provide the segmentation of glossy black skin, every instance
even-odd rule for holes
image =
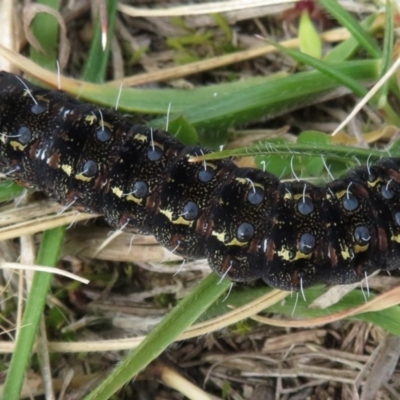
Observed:
[[[0,72],[0,170],[17,183],[43,191],[63,204],[88,212],[102,214],[110,225],[118,229],[154,235],[160,243],[175,253],[191,259],[207,257],[211,268],[217,273],[234,281],[245,281],[261,278],[271,286],[285,290],[299,290],[315,283],[344,284],[358,281],[379,268],[390,270],[398,267],[397,257],[400,252],[400,159],[384,159],[372,166],[354,169],[345,177],[320,188],[303,181],[281,182],[275,176],[259,170],[238,167],[228,159],[194,163],[191,157],[210,152],[202,147],[186,147],[166,132],[132,124],[117,113],[82,102],[61,91],[51,91],[37,87],[12,74]]]

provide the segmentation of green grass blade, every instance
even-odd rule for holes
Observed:
[[[182,112],[185,118],[196,127],[201,135],[215,137],[219,131],[224,130],[232,126],[247,122],[256,120],[266,115],[273,117],[313,102],[318,95],[322,95],[338,87],[336,79],[329,78],[317,71],[306,71],[279,79],[258,81],[256,86],[249,82],[249,87],[241,86],[241,90],[220,90],[216,87],[212,88],[218,93],[217,98],[209,97],[205,103],[197,103],[195,99],[196,93],[191,93],[190,101]],[[335,66],[340,73],[361,81],[378,79],[380,71],[380,60],[368,60],[366,61],[354,61],[342,63]],[[150,121],[151,125],[161,128],[165,127],[165,118]],[[171,117],[175,117],[173,108]],[[209,145],[208,141],[201,143]]]
[[[231,282],[227,280],[223,280],[215,274],[211,274],[201,282],[165,317],[136,349],[131,352],[104,380],[96,389],[85,398],[85,400],[106,400],[126,383],[133,378],[168,347],[176,338],[180,334],[190,327],[207,308],[230,287]]]
[[[354,307],[359,306],[365,303],[365,297],[361,290],[354,290],[345,296],[337,303],[332,305],[325,309],[320,309],[310,308],[309,306],[312,301],[323,294],[324,290],[316,288],[305,291],[307,302],[298,301],[295,311],[295,316],[305,318],[314,318],[321,317],[345,310]],[[396,306],[375,312],[370,312],[362,314],[349,318],[369,322],[381,327],[387,331],[400,336],[400,307]],[[295,305],[295,296],[291,299],[287,298],[286,304],[276,304],[270,308],[270,312],[276,312],[290,316],[293,312]],[[371,294],[370,299],[372,300],[375,296]]]
[[[368,90],[361,85],[355,78],[352,78],[345,74],[340,72],[336,67],[337,64],[330,64],[295,50],[287,48],[275,42],[269,41],[269,42],[282,52],[287,54],[296,60],[314,68],[330,78],[335,79],[341,84],[352,90],[357,96],[362,97],[368,93]],[[395,123],[399,123],[399,118],[389,104],[387,104],[386,99],[388,88],[388,84],[386,84],[380,92],[380,97],[379,101],[375,95],[371,100],[372,104],[380,106],[388,117],[388,121]],[[382,75],[390,68],[393,48],[393,17],[390,13],[391,17],[386,17],[386,30],[392,33],[386,36],[389,36],[388,43],[386,43],[385,50],[388,53],[384,55],[386,66],[382,66]],[[386,7],[390,9],[389,5]]]
[[[23,194],[24,188],[16,184],[11,181],[1,181],[0,184],[0,202],[9,201]]]
[[[323,309],[310,307],[311,303],[326,292],[327,287],[323,285],[317,285],[304,291],[306,302],[301,297],[297,300],[295,295],[286,297],[284,302],[277,303],[266,310],[270,313],[275,313],[288,316],[290,318],[317,318],[326,316],[355,307],[365,304],[365,297],[361,290],[353,290],[341,299],[338,303],[331,305],[327,308]],[[201,316],[200,320],[203,321],[219,316],[231,311],[232,307],[237,308],[241,307],[272,291],[272,288],[265,287],[259,288],[245,288],[239,291],[233,290],[229,296],[229,302],[224,302],[218,300]],[[349,318],[368,322],[380,327],[387,331],[400,336],[400,306],[394,306],[378,312],[370,312],[362,314]],[[375,297],[371,294],[370,301]]]
[[[381,58],[381,51],[379,46],[373,36],[372,36],[341,6],[337,0],[319,0],[319,3],[344,27],[349,30],[353,36],[359,43],[368,52],[371,57],[376,58]]]
[[[299,45],[301,52],[315,58],[320,59],[322,55],[322,42],[318,32],[317,31],[308,12],[306,10],[301,13],[299,24],[299,34],[298,32],[299,40]]]
[[[123,88],[121,93],[120,88],[110,85],[101,85],[89,83],[84,83],[66,88],[68,92],[88,102],[104,106],[110,108],[114,108],[119,95],[118,110],[130,113],[135,113],[155,115],[166,115],[170,105],[170,112],[174,114],[178,114],[182,113],[189,107],[203,104],[211,101],[216,102],[220,102],[219,96],[229,97],[230,94],[240,94],[245,88],[250,89],[264,83],[287,75],[282,73],[269,77],[257,77],[244,81],[199,87],[191,90],[167,89],[149,89]]]
[[[103,51],[102,44],[102,34],[100,12],[100,6],[96,8],[99,9],[97,20],[95,26],[95,33],[92,41],[90,51],[85,66],[83,74],[83,81],[102,83],[105,78],[111,46],[113,38],[118,1],[107,1],[107,24],[108,22],[107,41],[106,47]],[[100,5],[100,2],[96,3]]]
[[[388,71],[392,64],[393,60],[394,32],[394,15],[395,13],[393,7],[393,2],[390,0],[386,1],[385,20],[385,29],[384,27],[385,34],[383,38],[383,43],[382,66],[382,70],[381,74],[382,76]]]
[[[289,76],[282,74],[277,74],[272,76],[251,78],[243,81],[201,87],[190,90],[164,89],[147,89],[123,88],[120,98],[118,109],[125,112],[163,115],[167,113],[169,104],[171,104],[171,115],[183,113],[190,109],[200,107],[208,103],[210,108],[214,107],[220,107],[229,99],[236,104],[235,109],[243,102],[241,98],[242,93],[249,97],[253,91],[255,97],[252,102],[252,107],[262,107],[263,101],[268,100],[274,107],[273,96],[279,94],[279,100],[290,100],[291,96],[296,96],[297,100],[303,95],[313,94],[338,87],[336,82],[325,82],[327,77],[312,70]],[[98,85],[89,83],[66,88],[72,94],[77,96],[83,100],[111,108],[115,107],[116,101],[120,92],[120,88],[109,85]],[[340,63],[334,66],[341,72],[356,80],[369,80],[379,78],[380,68],[380,60],[360,60]],[[199,108],[196,115],[196,120],[206,119],[206,114]],[[260,98],[262,93],[268,91],[270,87],[275,91],[272,96]],[[304,90],[301,83],[305,78],[307,86]],[[230,99],[233,95],[236,99]]]
[[[383,45],[382,66],[381,77],[388,71],[392,64],[393,58],[394,34],[394,15],[393,4],[391,0],[386,1],[385,20],[385,34],[383,40]],[[379,103],[383,106],[387,103],[387,99],[389,88],[389,80],[380,90],[378,94],[379,99]]]
[[[357,96],[362,97],[366,95],[368,91],[366,88],[355,79],[350,77],[344,73],[341,72],[337,69],[335,64],[329,64],[314,57],[308,55],[299,51],[285,47],[276,42],[268,40],[269,44],[270,43],[282,52],[288,55],[293,58],[297,61],[305,64],[317,70],[322,73],[328,77],[336,80],[340,84],[347,87],[353,91]]]
[[[316,145],[311,144],[283,143],[273,143],[265,142],[254,146],[228,150],[207,154],[197,158],[200,160],[209,160],[222,159],[230,157],[241,157],[250,156],[269,155],[294,156],[322,156],[327,159],[344,162],[345,161],[351,163],[353,158],[354,165],[358,165],[358,163],[366,163],[367,159],[372,162],[377,161],[385,155],[382,151],[378,150],[366,149],[355,147],[340,146],[332,144],[325,144],[319,143]]]
[[[360,46],[358,41],[352,36],[351,37],[333,47],[323,58],[325,62],[330,63],[334,63],[343,62],[350,59],[356,52]],[[371,33],[372,28],[378,16],[372,14],[368,16],[361,22],[361,26],[366,30]]]
[[[27,300],[19,334],[17,338],[15,349],[8,371],[4,387],[3,398],[9,400],[17,400],[21,390],[27,366],[29,362],[34,341],[38,326],[42,316],[48,292],[50,288],[52,278],[52,274],[44,272],[35,272],[30,293]],[[53,266],[57,265],[65,231],[65,227],[61,227],[45,232],[44,234],[37,261],[38,265]]]

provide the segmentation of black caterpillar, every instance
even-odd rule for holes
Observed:
[[[347,176],[319,188],[303,181],[281,182],[274,176],[256,169],[239,168],[228,159],[194,163],[188,158],[210,152],[202,147],[186,147],[166,132],[132,124],[115,112],[83,103],[63,92],[39,88],[12,74],[0,72],[0,170],[21,185],[41,190],[64,204],[89,212],[102,214],[113,227],[146,234],[153,234],[161,244],[179,255],[193,259],[206,257],[215,272],[234,281],[245,281],[261,278],[269,285],[285,290],[299,290],[315,283],[344,284],[355,282],[376,270],[397,268],[400,251],[400,158],[383,159],[373,166],[353,169]]]

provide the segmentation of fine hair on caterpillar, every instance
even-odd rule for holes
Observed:
[[[374,164],[350,170],[346,176],[319,187],[299,179],[292,182],[283,182],[273,175],[258,169],[237,167],[230,159],[192,162],[191,158],[211,152],[199,146],[185,146],[167,132],[133,124],[113,110],[103,109],[82,102],[59,90],[42,89],[12,74],[0,72],[0,171],[21,185],[43,191],[66,206],[102,215],[111,226],[128,231],[154,235],[160,244],[185,258],[196,259],[206,257],[212,269],[222,277],[235,281],[246,281],[262,278],[268,285],[285,290],[301,290],[315,283],[342,284],[357,282],[378,269],[397,269],[400,247],[400,158],[385,158]]]

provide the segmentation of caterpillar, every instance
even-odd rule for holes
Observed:
[[[63,204],[87,212],[101,214],[111,226],[131,232],[154,235],[161,245],[186,258],[207,258],[212,271],[233,281],[248,281],[261,278],[269,285],[284,290],[300,290],[316,283],[343,284],[357,282],[378,269],[390,270],[398,267],[397,259],[400,252],[400,158],[385,158],[371,166],[354,168],[344,177],[322,186],[315,186],[305,181],[283,182],[271,174],[252,168],[239,168],[230,159],[194,162],[190,158],[211,152],[199,146],[185,146],[167,132],[133,124],[116,112],[82,102],[60,90],[49,90],[38,87],[10,73],[0,72],[0,171],[19,184],[43,191]]]

